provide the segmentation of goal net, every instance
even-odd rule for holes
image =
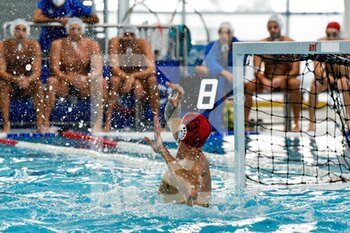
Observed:
[[[244,185],[245,179],[264,184],[278,184],[282,185],[305,184],[315,184],[335,182],[348,182],[350,178],[350,142],[348,137],[350,105],[349,86],[350,48],[350,42],[337,42],[288,42],[242,43],[234,45],[234,91],[236,179],[237,185]],[[257,134],[247,134],[247,131],[253,131]],[[244,94],[245,101],[239,101]],[[244,111],[246,114],[236,114]]]

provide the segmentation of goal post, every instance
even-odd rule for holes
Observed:
[[[302,59],[314,61],[316,60],[310,59],[315,55],[329,54],[333,55],[350,54],[350,42],[344,41],[314,41],[310,42],[245,42],[233,43],[233,89],[234,111],[234,127],[235,135],[234,142],[235,180],[236,188],[241,189],[245,187],[247,175],[246,174],[246,141],[244,112],[245,104],[244,98],[245,94],[244,88],[246,80],[245,60],[247,55],[255,55],[259,56],[266,55],[296,55]],[[318,161],[316,161],[315,170],[319,176],[319,170],[320,170]],[[307,171],[306,166],[302,165],[303,172],[302,175],[304,176]],[[348,61],[344,61],[344,64],[350,63],[350,58]],[[306,163],[306,158],[300,160]],[[304,131],[299,134],[303,136]],[[328,60],[321,58],[315,58],[319,59]],[[343,57],[337,61],[344,59]],[[300,179],[304,182],[303,178]],[[334,124],[338,124],[335,121]],[[309,134],[306,131],[305,134]],[[276,170],[272,170],[273,173]],[[289,164],[287,166],[289,169]]]

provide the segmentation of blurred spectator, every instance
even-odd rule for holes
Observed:
[[[43,132],[43,110],[44,106],[43,101],[43,93],[42,84],[40,79],[41,71],[41,54],[40,47],[37,41],[26,38],[30,33],[29,23],[21,19],[18,19],[11,22],[10,29],[12,37],[0,43],[0,101],[3,118],[3,132],[10,132],[9,111],[10,113],[10,96],[32,96],[35,108],[36,116],[36,124],[38,132]]]
[[[137,38],[137,29],[132,27],[126,26],[123,31],[123,36],[112,38],[109,43],[109,53],[112,72],[112,76],[110,80],[109,89],[108,105],[107,109],[105,130],[108,131],[111,129],[111,121],[113,109],[115,108],[119,95],[127,94],[132,92],[139,101],[145,100],[149,99],[153,113],[155,131],[159,132],[161,128],[159,120],[159,96],[155,71],[155,59],[148,40]]]
[[[205,52],[207,55],[205,58],[205,64],[211,76],[218,77],[218,76],[222,77],[231,82],[232,82],[233,78],[232,71],[232,43],[240,41],[234,36],[233,31],[232,25],[228,22],[223,22],[219,27],[218,31],[219,37],[218,41],[210,42],[208,45]],[[206,71],[202,69],[201,72]]]
[[[299,122],[299,116],[301,108],[301,102],[300,81],[298,78],[300,67],[300,62],[280,62],[272,56],[264,55],[264,57],[260,56],[254,56],[255,79],[246,83],[245,87],[246,91],[245,100],[245,122],[248,123],[249,115],[252,104],[252,94],[265,91],[270,92],[277,89],[285,91],[291,96],[290,100],[284,100],[286,101],[290,101],[293,110],[294,124],[291,131],[300,131]],[[267,25],[267,29],[270,35],[269,37],[262,39],[262,41],[293,41],[292,39],[281,34],[282,26],[282,18],[278,15],[272,15],[269,19]]]
[[[346,110],[347,118],[349,118],[350,114],[350,103],[349,88],[348,79],[349,71],[346,66],[338,65],[331,65],[324,63],[318,62],[314,62],[315,72],[315,78],[312,83],[310,88],[309,99],[310,108],[309,109],[310,118],[309,127],[308,131],[315,131],[316,127],[316,118],[315,113],[317,106],[318,101],[316,96],[321,92],[326,91],[331,86],[335,86],[343,95],[344,102]],[[344,40],[348,40],[348,39],[341,37],[341,28],[339,22],[331,22],[327,24],[325,32],[326,36],[317,40],[321,41]],[[350,122],[348,119],[347,126],[349,131],[350,127]],[[338,84],[334,85],[336,81]]]
[[[216,98],[216,105],[210,112],[208,118],[213,127],[218,131],[227,131],[223,127],[223,110],[224,104],[223,100],[227,98],[229,94],[232,90],[232,79],[233,81],[232,66],[233,62],[232,57],[232,44],[239,41],[234,35],[233,26],[228,22],[224,22],[219,25],[218,31],[219,39],[213,42],[210,42],[206,48],[204,62],[203,66],[197,66],[196,69],[197,73],[204,75],[208,75],[212,78],[216,78],[220,82],[218,82]]]
[[[47,100],[45,115],[45,127],[49,128],[49,118],[56,101],[56,96],[64,97],[71,93],[77,93],[77,97],[85,98],[91,95],[92,107],[96,109],[95,111],[91,111],[92,113],[96,112],[96,119],[92,119],[92,131],[99,131],[101,127],[103,112],[102,96],[106,95],[106,82],[102,75],[102,68],[103,62],[100,47],[97,42],[88,38],[83,35],[85,31],[85,25],[81,19],[77,18],[69,18],[66,28],[68,32],[68,37],[66,38],[55,40],[52,44],[52,48],[50,52],[50,64],[54,76],[49,78],[47,84],[48,85],[47,92],[48,99]],[[97,101],[94,105],[93,103]]]
[[[98,23],[99,21],[97,14],[93,12],[91,7],[86,6],[79,0],[40,0],[37,5],[37,9],[33,12],[33,21],[36,23],[49,23],[56,22],[61,24],[65,27],[70,17],[81,17],[85,23]],[[45,55],[49,51],[52,41],[62,38],[66,37],[67,33],[64,27],[49,27],[46,26],[42,28],[39,40],[40,45],[43,52]]]

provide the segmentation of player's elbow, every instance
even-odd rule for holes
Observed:
[[[32,19],[34,23],[41,23],[42,21],[42,12],[38,9],[37,9],[33,12]]]
[[[100,22],[99,18],[96,14],[94,18],[94,23],[97,24]]]
[[[90,16],[89,23],[95,24],[98,24],[100,22],[99,18],[96,13],[94,13]]]

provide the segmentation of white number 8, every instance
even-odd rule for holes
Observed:
[[[216,79],[203,79],[201,82],[199,94],[197,104],[197,108],[200,109],[212,109],[214,106],[217,89],[218,84],[218,80]]]

